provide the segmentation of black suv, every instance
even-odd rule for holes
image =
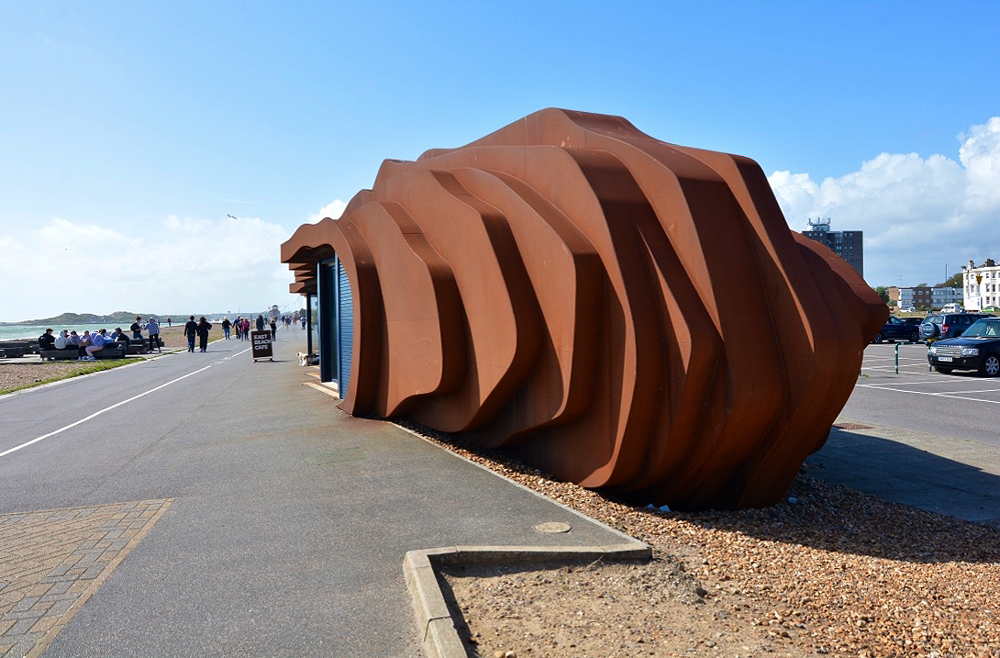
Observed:
[[[886,341],[902,341],[917,342],[919,339],[919,327],[913,324],[909,324],[903,320],[894,316],[890,316],[882,329],[874,338],[872,342],[877,344]]]
[[[970,326],[960,337],[938,340],[928,347],[927,356],[929,364],[939,372],[946,373],[956,370],[976,370],[983,376],[996,377],[1000,372],[1000,318],[980,319]]]
[[[969,313],[932,313],[925,317],[920,326],[920,337],[929,342],[937,340],[959,336],[976,321],[980,319],[994,317],[987,314]]]

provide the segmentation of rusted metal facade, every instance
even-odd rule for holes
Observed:
[[[404,417],[502,450],[563,479],[679,509],[748,507],[772,504],[784,493],[805,458],[820,447],[857,381],[864,348],[885,322],[888,309],[859,275],[828,249],[789,230],[760,166],[744,157],[667,144],[643,134],[623,118],[551,109],[537,112],[463,148],[428,151],[415,162],[385,161],[372,188],[356,194],[340,219],[301,226],[282,247],[282,258],[297,275],[291,292],[316,294],[318,264],[337,255],[350,282],[353,306],[350,381],[340,407],[357,416]]]

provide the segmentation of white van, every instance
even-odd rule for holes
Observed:
[[[942,313],[960,313],[965,311],[961,304],[955,303],[950,303],[943,306],[941,310]]]

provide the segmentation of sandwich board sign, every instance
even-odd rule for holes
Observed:
[[[252,356],[254,361],[260,358],[267,358],[273,361],[273,350],[271,333],[269,330],[259,331],[251,331]]]

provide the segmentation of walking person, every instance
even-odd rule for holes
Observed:
[[[249,340],[250,326],[250,322],[248,318],[243,318],[243,340]]]
[[[186,336],[188,344],[188,352],[194,353],[195,338],[197,334],[198,326],[194,319],[193,315],[189,317],[189,321],[185,324],[184,331],[184,335]]]
[[[270,322],[270,327],[272,339],[272,342],[276,340],[277,325],[276,321],[273,317]]]
[[[225,341],[230,339],[230,331],[232,325],[228,319],[228,317],[225,317],[221,324],[224,334]]]
[[[162,344],[159,337],[160,329],[158,321],[155,317],[149,317],[147,324],[147,329],[149,337],[149,351],[151,351],[154,347],[158,349],[159,353],[162,353]]]
[[[260,313],[255,322],[257,331],[264,331],[265,322],[263,317]]]
[[[201,316],[197,325],[196,329],[199,339],[199,344],[200,352],[207,352],[207,348],[209,332],[213,326],[208,322],[204,316]]]

